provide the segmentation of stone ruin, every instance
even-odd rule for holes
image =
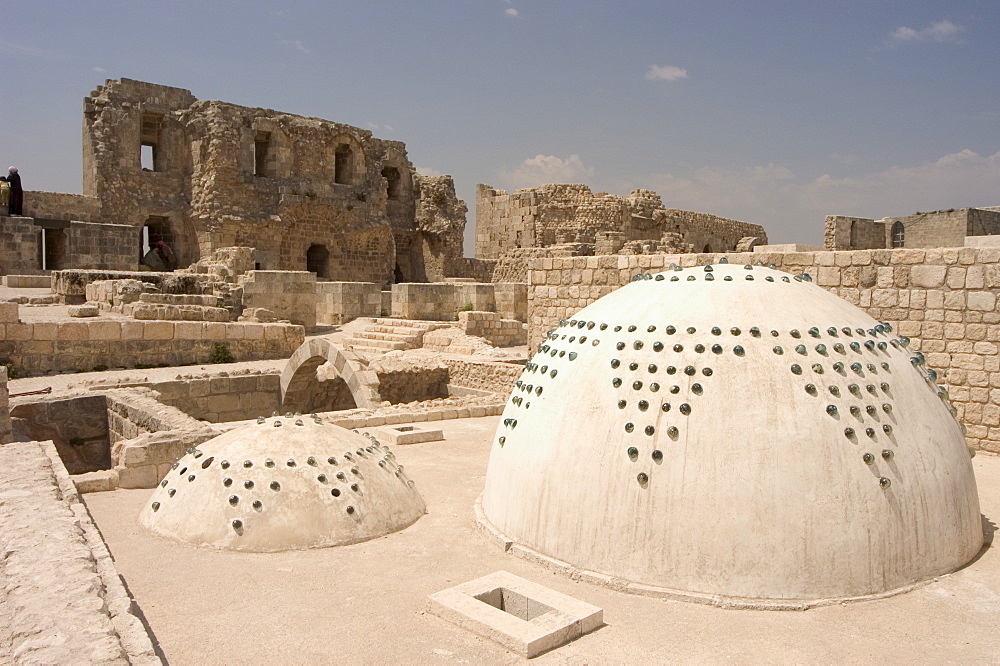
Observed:
[[[482,184],[477,187],[476,232],[476,256],[483,259],[497,259],[499,273],[508,278],[523,272],[525,259],[549,256],[679,253],[748,250],[767,243],[766,231],[760,226],[707,214],[666,208],[658,194],[649,190],[637,189],[625,197],[602,193],[594,193],[584,184],[551,184],[510,193]]]
[[[325,120],[195,98],[188,90],[127,79],[108,80],[84,99],[84,195],[32,192],[26,197],[28,218],[5,218],[3,231],[13,241],[0,250],[0,263],[8,275],[72,268],[136,270],[145,251],[161,239],[172,247],[178,267],[187,267],[223,248],[243,245],[254,248],[252,268],[268,270],[312,271],[320,280],[426,281],[461,275],[471,264],[461,256],[466,206],[455,197],[451,176],[424,177],[415,172],[402,142],[375,138],[370,131]]]

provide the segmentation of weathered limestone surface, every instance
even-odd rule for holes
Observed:
[[[927,248],[960,247],[966,244],[966,238],[1000,234],[1000,211],[988,208],[965,208],[916,213],[906,216],[885,218],[877,220],[847,216],[830,215],[826,217],[824,234],[825,248],[833,250],[870,249],[899,247],[912,248]]]
[[[299,325],[192,321],[88,320],[0,324],[0,359],[9,360],[21,375],[39,374],[49,371],[90,370],[98,366],[117,367],[138,365],[182,365],[212,362],[222,345],[235,361],[259,360],[287,357],[304,341],[304,329]]]
[[[7,385],[7,368],[4,366],[0,366],[0,444],[4,444],[11,441],[11,421],[9,409],[9,395]]]
[[[465,334],[484,338],[499,347],[522,345],[527,342],[527,333],[526,326],[517,320],[503,319],[499,313],[474,311],[459,312],[459,326]]]
[[[926,354],[928,364],[937,370],[968,430],[967,439],[971,447],[1000,453],[1000,309],[996,306],[1000,289],[1000,248],[943,248],[775,253],[751,253],[574,257],[533,260],[529,290],[529,344],[537,344],[557,322],[629,281],[637,272],[661,272],[673,264],[688,266],[716,263],[724,256],[734,265],[761,262],[792,274],[809,272],[818,284],[867,311],[873,318],[891,323],[897,333],[914,339],[913,348]]]
[[[129,663],[129,658],[112,621],[97,564],[75,515],[59,487],[50,460],[39,441],[0,445],[0,547],[4,554],[0,567],[0,663]]]
[[[624,197],[602,193],[595,194],[584,184],[550,184],[535,188],[518,190],[511,194],[481,183],[477,188],[476,256],[486,259],[496,259],[523,248],[546,248],[574,243],[588,244],[592,255],[596,244],[603,252],[637,254],[669,250],[682,252],[734,250],[741,239],[753,237],[766,244],[766,234],[761,226],[702,213],[666,208],[658,195],[650,190],[638,189]]]
[[[243,304],[246,309],[262,308],[270,311],[279,319],[306,326],[316,326],[317,304],[316,275],[307,271],[266,271],[254,270],[247,273],[240,281],[243,291]]]

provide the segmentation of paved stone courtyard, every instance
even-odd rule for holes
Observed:
[[[338,548],[268,554],[250,554],[205,550],[153,536],[139,526],[137,517],[150,492],[142,489],[88,494],[84,499],[166,659],[171,663],[326,663],[332,659],[378,663],[516,663],[522,658],[426,612],[426,595],[499,570],[508,571],[604,609],[605,627],[535,659],[540,663],[789,662],[990,662],[996,658],[995,618],[1000,610],[1000,557],[992,547],[963,569],[910,592],[882,600],[818,608],[807,611],[735,611],[683,602],[646,598],[580,582],[505,553],[477,530],[472,506],[483,485],[490,444],[498,417],[438,421],[446,440],[393,448],[427,503],[429,514],[404,531],[363,543]],[[982,453],[973,460],[989,539],[1000,515],[1000,458]]]

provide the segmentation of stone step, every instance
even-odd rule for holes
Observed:
[[[374,325],[364,329],[365,332],[374,333],[421,335],[427,331],[427,329],[415,328],[407,326],[394,326]]]
[[[345,340],[345,345],[353,347],[369,347],[383,351],[402,350],[413,348],[410,344],[400,341],[394,341],[352,337]]]
[[[419,342],[425,332],[411,333],[383,332],[377,332],[367,329],[357,333],[353,337],[374,340],[384,340],[414,343]]]
[[[380,326],[388,326],[395,327],[402,326],[420,329],[426,331],[450,325],[446,323],[427,321],[402,319],[382,318],[372,318],[372,324]]]

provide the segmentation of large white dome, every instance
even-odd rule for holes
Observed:
[[[341,545],[374,538],[407,527],[425,513],[425,504],[393,454],[376,441],[314,417],[290,416],[259,419],[258,423],[242,426],[205,442],[179,460],[158,487],[140,515],[141,523],[156,533],[203,546],[246,551],[275,551]]]
[[[983,536],[976,485],[961,426],[920,355],[905,349],[907,341],[851,304],[809,282],[769,268],[722,264],[647,275],[591,304],[549,334],[517,382],[494,440],[482,502],[483,514],[492,527],[519,545],[570,566],[641,584],[648,591],[681,594],[722,603],[816,601],[883,595],[963,566],[981,550]]]

